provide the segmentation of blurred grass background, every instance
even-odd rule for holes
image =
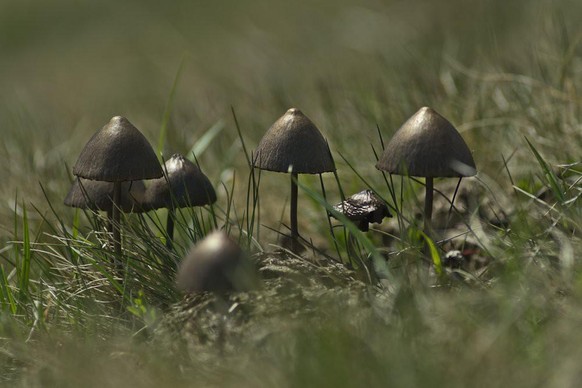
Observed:
[[[72,166],[86,140],[115,114],[125,115],[156,145],[174,79],[183,61],[168,125],[165,157],[175,152],[186,153],[203,133],[219,122],[226,126],[200,162],[215,184],[227,168],[245,165],[230,109],[234,107],[249,148],[254,148],[269,125],[293,105],[303,110],[328,138],[343,180],[350,190],[359,190],[362,185],[353,180],[337,152],[347,157],[370,182],[380,182],[369,144],[379,149],[376,126],[380,127],[386,139],[422,105],[432,106],[461,129],[483,174],[498,175],[503,159],[518,151],[509,167],[521,171],[529,168],[519,156],[529,156],[521,135],[527,135],[551,155],[560,153],[562,163],[579,155],[581,135],[579,129],[580,39],[577,16],[582,7],[579,1],[459,1],[359,1],[274,2],[260,1],[220,2],[174,1],[163,5],[153,1],[98,2],[58,0],[49,2],[4,0],[0,5],[0,129],[2,136],[0,182],[0,225],[10,225],[15,196],[42,206],[44,199],[37,183],[41,180],[53,201],[60,202],[68,189],[66,165]],[[284,177],[267,173],[262,182],[276,200],[272,210],[265,199],[263,216],[279,218],[281,201],[288,194],[278,190]]]
[[[499,195],[513,193],[503,160],[517,185],[533,193],[546,184],[524,135],[552,166],[579,161],[582,154],[582,53],[581,2],[577,0],[319,1],[280,2],[276,1],[153,1],[1,0],[0,5],[0,251],[12,250],[10,240],[23,238],[20,224],[15,237],[15,216],[35,206],[27,215],[33,237],[48,229],[40,214],[51,217],[40,183],[57,212],[72,221],[74,212],[60,204],[69,188],[70,170],[85,142],[114,115],[125,115],[156,145],[174,81],[181,67],[168,123],[163,155],[187,152],[210,127],[225,126],[199,159],[203,169],[217,187],[221,206],[226,206],[226,195],[219,182],[229,187],[236,174],[236,192],[246,194],[248,170],[230,109],[234,108],[248,148],[253,149],[269,126],[292,105],[304,111],[328,138],[347,194],[364,188],[339,155],[343,155],[373,187],[384,187],[370,145],[380,150],[377,125],[386,140],[421,106],[430,105],[457,126],[473,152],[482,179]],[[537,253],[559,256],[568,245],[538,232],[537,227],[568,235],[570,226],[535,216],[528,220],[527,209],[512,225],[515,236],[489,235],[508,263],[487,290],[455,290],[443,295],[412,290],[400,300],[399,316],[384,326],[366,321],[359,333],[350,333],[354,326],[326,322],[320,332],[300,332],[291,338],[299,344],[291,356],[284,347],[274,350],[274,362],[266,362],[255,347],[241,352],[252,361],[225,360],[223,366],[205,363],[198,367],[203,385],[237,384],[246,375],[245,385],[306,385],[306,377],[322,386],[345,365],[355,363],[355,372],[345,376],[344,385],[379,384],[392,377],[396,386],[451,385],[573,386],[579,376],[579,334],[581,281],[574,274],[565,282]],[[172,359],[168,366],[152,355],[151,347],[130,341],[138,328],[112,325],[96,312],[92,323],[82,312],[102,311],[91,294],[83,301],[71,299],[75,287],[61,294],[40,282],[39,295],[55,293],[55,300],[25,300],[31,306],[25,319],[16,314],[17,328],[3,310],[0,328],[2,372],[15,374],[24,386],[102,384],[103,370],[109,371],[107,385],[189,385],[196,373],[183,376]],[[261,223],[277,228],[288,193],[288,176],[265,172],[261,177]],[[300,194],[300,230],[306,237],[318,239],[327,227],[321,207]],[[67,318],[52,324],[47,317],[48,335],[36,336],[38,313],[63,309]],[[370,359],[341,358],[355,346],[352,334],[364,339],[374,356]],[[326,177],[331,202],[340,201],[331,177]],[[273,243],[273,234],[264,233],[263,244]],[[236,197],[235,207],[244,208],[243,195]],[[316,187],[319,182],[307,176],[305,183]],[[577,256],[579,240],[570,247]],[[130,249],[141,254],[138,241]],[[49,245],[34,250],[52,252]],[[535,236],[547,238],[536,245]],[[35,321],[33,330],[23,323]],[[328,357],[338,365],[323,362]],[[125,373],[135,367],[135,376]]]

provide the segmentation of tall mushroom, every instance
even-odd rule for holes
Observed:
[[[428,107],[422,107],[400,127],[386,147],[376,165],[377,169],[395,174],[421,177],[425,177],[425,183],[424,232],[430,236],[433,198],[433,178],[438,177],[461,177],[472,176],[476,174],[476,168],[471,152],[462,137],[450,122],[434,110]]]
[[[260,169],[277,172],[291,173],[291,202],[290,206],[291,234],[293,249],[298,250],[297,199],[298,191],[297,184],[298,174],[318,174],[335,171],[335,166],[327,142],[313,122],[298,109],[292,107],[270,127],[261,140],[255,152],[253,159],[253,166]]]
[[[148,209],[168,208],[167,229],[168,238],[166,242],[168,248],[172,249],[172,244],[174,224],[174,215],[175,209],[180,208],[198,206],[202,206],[214,203],[217,198],[216,193],[211,183],[206,175],[193,163],[180,154],[175,154],[165,162],[164,172],[165,176],[152,181],[146,191],[144,207]]]
[[[121,195],[121,182],[158,178],[162,176],[162,170],[157,158],[150,144],[140,131],[131,124],[125,117],[115,116],[100,130],[96,132],[84,147],[73,169],[73,174],[79,177],[91,180],[113,182],[113,193],[112,226],[114,250],[118,258],[121,254],[120,217]]]

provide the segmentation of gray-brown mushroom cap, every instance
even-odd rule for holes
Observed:
[[[93,180],[115,182],[158,178],[162,176],[162,170],[157,158],[150,144],[140,131],[131,124],[126,118],[119,116],[114,116],[110,122],[92,136],[83,149],[73,169],[73,174],[80,177]]]
[[[146,191],[146,195],[145,206],[150,209],[167,208],[176,208],[196,206],[202,206],[214,203],[217,198],[216,193],[208,177],[193,163],[179,154],[175,154],[165,162],[165,176],[151,181]]]
[[[247,258],[239,246],[222,231],[216,231],[205,237],[202,241],[192,248],[182,262],[177,273],[176,284],[178,289],[184,292],[189,293],[208,291],[220,292],[239,291],[247,291],[254,288],[257,277],[254,271],[254,267]]]
[[[253,166],[265,170],[288,173],[291,167],[293,172],[315,174],[335,171],[335,167],[328,144],[313,122],[298,109],[291,108],[270,127],[263,137],[254,153]]]
[[[65,205],[76,208],[89,209],[95,211],[104,211],[111,212],[113,208],[113,194],[114,184],[111,182],[95,181],[79,178],[77,178],[73,183],[64,201]],[[121,185],[121,198],[120,209],[125,212],[139,211],[145,195],[145,186],[142,181],[136,181],[132,182],[123,182]]]
[[[334,210],[345,215],[350,220],[356,224],[361,231],[368,231],[369,227],[368,223],[375,223],[380,224],[385,217],[392,217],[385,202],[370,190],[364,190],[347,198],[343,201],[333,206]],[[330,215],[335,218],[333,214]]]
[[[423,107],[404,123],[389,142],[376,165],[377,169],[397,174],[424,177],[452,177],[471,176],[476,174],[476,168],[471,152],[461,136],[451,123],[431,108]]]

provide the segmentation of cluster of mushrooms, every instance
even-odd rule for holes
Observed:
[[[107,212],[109,232],[117,266],[121,268],[122,249],[120,227],[120,212],[145,212],[161,208],[168,208],[166,244],[172,250],[174,211],[179,208],[212,204],[218,198],[209,180],[198,167],[182,155],[175,154],[162,166],[146,138],[124,117],[116,116],[92,137],[85,146],[73,168],[76,178],[64,202],[69,206]],[[424,233],[430,237],[433,194],[433,179],[437,177],[464,177],[476,174],[475,164],[469,148],[452,124],[431,108],[423,107],[404,123],[389,142],[376,165],[377,169],[393,174],[425,178]],[[298,250],[299,240],[297,216],[298,174],[319,174],[337,171],[327,142],[313,122],[298,109],[291,108],[269,128],[253,154],[253,168],[291,174],[290,222],[292,250]],[[246,288],[249,283],[240,268],[248,268],[242,250],[223,232],[217,231],[212,233],[191,250],[180,266],[177,277],[178,288],[186,292],[217,291]],[[386,203],[371,190],[364,190],[335,205],[334,209],[356,224],[360,230],[367,231],[369,223],[381,223],[384,217],[391,216]]]

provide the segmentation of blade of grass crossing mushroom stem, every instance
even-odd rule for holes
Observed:
[[[121,182],[114,182],[113,204],[112,213],[112,220],[111,224],[113,237],[114,248],[115,258],[115,264],[118,269],[122,266],[121,259],[121,236],[120,229],[121,211],[120,207],[121,197]]]
[[[396,285],[396,278],[391,273],[388,267],[385,259],[380,253],[372,242],[368,239],[366,235],[360,231],[358,227],[343,214],[335,210],[332,205],[325,200],[321,195],[299,182],[297,182],[297,186],[314,200],[321,206],[322,206],[338,220],[343,223],[356,240],[360,243],[373,259],[375,272],[380,278],[388,280],[391,285],[395,287]]]
[[[298,174],[295,172],[291,172],[291,198],[290,209],[291,231],[291,236],[295,245],[298,238],[298,236],[297,208],[298,186],[297,188]]]

